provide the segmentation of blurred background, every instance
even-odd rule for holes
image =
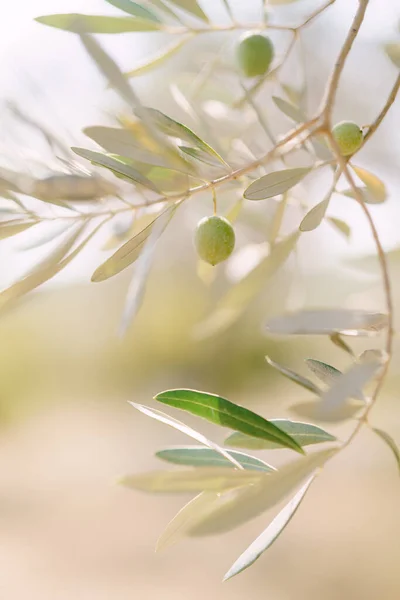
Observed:
[[[394,459],[378,438],[367,430],[324,470],[287,531],[257,564],[238,578],[222,585],[222,575],[278,510],[219,538],[185,540],[165,553],[154,554],[157,537],[187,498],[145,495],[116,486],[118,475],[159,467],[153,453],[165,446],[188,442],[183,436],[134,412],[127,401],[151,404],[153,395],[168,387],[192,387],[220,394],[256,410],[268,418],[293,417],[292,403],[309,399],[308,393],[279,376],[265,363],[264,354],[305,374],[304,358],[314,357],[344,369],[350,364],[346,354],[324,339],[278,340],[264,337],[261,326],[267,317],[289,309],[326,306],[385,310],[379,275],[369,230],[356,204],[341,196],[334,197],[329,214],[346,220],[353,232],[349,242],[325,223],[316,231],[302,236],[297,251],[232,327],[218,335],[197,342],[192,333],[252,256],[243,252],[227,269],[218,266],[214,282],[200,277],[191,235],[199,218],[212,211],[210,198],[200,196],[187,203],[161,238],[141,311],[123,341],[116,334],[130,278],[129,271],[101,284],[89,284],[93,269],[109,255],[102,249],[111,232],[106,230],[64,272],[3,314],[0,320],[0,467],[2,484],[0,488],[0,596],[12,600],[110,600],[127,600],[136,597],[174,599],[265,597],[272,600],[378,600],[396,600],[400,597],[399,552],[400,520],[398,516],[400,485]],[[21,0],[4,8],[0,25],[1,120],[0,165],[37,176],[49,174],[59,163],[39,135],[15,117],[11,104],[46,125],[68,146],[90,146],[81,129],[86,126],[113,123],[114,114],[128,111],[94,67],[75,35],[42,26],[33,17],[56,12],[83,12],[89,14],[119,14],[103,0]],[[379,111],[397,74],[381,47],[387,42],[400,40],[398,0],[371,0],[368,15],[343,77],[334,118],[369,124]],[[400,204],[400,103],[398,99],[379,131],[357,158],[357,164],[378,174],[387,184],[389,197],[385,204],[370,208],[390,259],[396,306],[400,306]],[[341,0],[303,34],[310,111],[315,109],[357,3]],[[225,39],[235,43],[235,35],[197,40],[165,66],[133,80],[141,101],[180,119],[179,110],[169,90],[174,81],[183,89]],[[165,43],[163,34],[142,33],[100,37],[103,44],[124,70],[129,70]],[[400,442],[399,365],[397,353],[380,400],[370,419]],[[36,254],[20,249],[21,240],[29,240],[30,233],[0,242],[2,288],[18,278]],[[263,206],[257,214],[246,209],[237,224],[240,249],[264,241],[275,205]],[[299,21],[319,5],[317,0],[307,0],[277,8],[276,22]],[[238,19],[247,22],[259,19],[259,0],[231,1]],[[223,3],[207,0],[200,3],[217,22],[224,23]],[[383,345],[383,338],[351,340],[356,352]],[[304,190],[310,207],[322,197],[320,181]],[[299,213],[294,206],[283,225],[287,233],[298,227]],[[203,422],[197,427],[216,441],[222,441],[221,432]],[[344,439],[352,424],[328,425],[327,429]],[[287,67],[289,80],[297,76],[299,67],[295,60]],[[268,105],[268,89],[257,97],[260,106]],[[271,462],[286,451],[271,451],[265,455]],[[286,41],[274,34],[277,49]],[[222,207],[232,204],[223,194]]]

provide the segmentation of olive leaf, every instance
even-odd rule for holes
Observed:
[[[38,223],[35,221],[22,221],[18,219],[14,219],[12,220],[0,222],[0,240],[8,238],[23,232]]]
[[[327,217],[327,221],[336,229],[348,240],[351,236],[351,229],[349,225],[344,221],[335,217]]]
[[[399,68],[400,68],[400,42],[392,42],[394,43],[389,43],[384,46],[385,51],[387,55],[395,66]]]
[[[235,562],[225,575],[222,581],[225,581],[240,573],[252,565],[268,549],[284,530],[296,513],[307,492],[315,478],[313,475],[301,488],[283,509],[279,513],[270,524],[262,533],[242,554]]]
[[[39,23],[67,31],[80,34],[84,33],[105,34],[112,34],[143,31],[157,31],[163,28],[162,24],[153,20],[130,17],[124,17],[102,16],[72,13],[70,14],[57,14],[42,16],[35,19]]]
[[[266,356],[265,358],[269,365],[277,370],[283,375],[289,379],[293,381],[304,388],[318,395],[322,392],[313,382],[306,378],[296,373],[290,369],[273,361],[270,357]]]
[[[194,38],[194,34],[190,34],[183,36],[176,41],[160,50],[154,55],[132,69],[126,72],[125,75],[128,78],[132,78],[146,73],[158,67],[174,55],[178,53],[187,43],[190,40]]]
[[[104,0],[107,2],[117,8],[133,16],[157,22],[160,22],[160,19],[150,10],[148,8],[137,3],[132,0]]]
[[[279,110],[292,120],[298,123],[305,122],[306,118],[302,111],[296,106],[277,96],[272,96],[272,99]]]
[[[314,230],[320,225],[325,215],[332,195],[331,191],[326,197],[309,211],[302,220],[299,227],[300,231],[305,232]]]
[[[311,171],[311,168],[294,168],[292,169],[286,169],[267,174],[254,181],[244,192],[244,198],[251,200],[261,200],[273,197],[282,194],[296,185]]]
[[[378,177],[369,171],[363,168],[352,165],[352,168],[362,182],[363,182],[371,196],[375,199],[376,203],[381,203],[385,201],[387,197],[387,193],[385,185]]]
[[[212,449],[201,446],[187,446],[183,447],[178,447],[162,450],[156,453],[157,457],[169,463],[188,466],[199,467],[217,467],[234,468],[234,466],[224,457]],[[274,467],[257,458],[241,452],[233,451],[228,451],[229,455],[233,457],[244,469],[269,472],[276,470]]]
[[[302,449],[293,438],[278,427],[258,414],[217,395],[190,389],[170,389],[155,395],[155,400],[172,407],[180,409],[201,417],[215,424],[257,437],[275,442],[283,447],[289,448],[298,452],[304,453]]]
[[[338,377],[342,375],[341,371],[330,365],[321,361],[313,359],[306,359],[306,363],[309,369],[324,383],[331,385]]]
[[[209,22],[208,16],[206,14],[202,9],[196,0],[170,0],[171,3],[188,12],[194,16],[206,22]]]
[[[400,452],[399,448],[396,443],[393,439],[387,432],[382,430],[378,428],[372,428],[372,431],[380,437],[386,444],[392,452],[397,463],[400,472]]]

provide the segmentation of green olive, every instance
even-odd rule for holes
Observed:
[[[274,49],[271,41],[268,37],[258,34],[246,34],[241,40],[238,46],[237,53],[237,58],[239,66],[244,76],[248,77],[252,77],[264,75],[268,71],[274,56]]]
[[[223,217],[217,216],[209,216],[200,220],[197,226],[195,234],[195,247],[200,258],[206,262],[214,266],[219,263],[227,259],[231,254],[235,245],[235,233],[233,228],[229,221]]]
[[[348,121],[342,121],[334,126],[332,130],[332,134],[337,143],[341,153],[344,156],[349,156],[353,154],[361,147],[363,140],[363,131],[356,123]]]

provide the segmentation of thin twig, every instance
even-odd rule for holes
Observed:
[[[297,29],[301,29],[306,26],[310,23],[328,8],[336,2],[336,0],[330,0],[327,2],[318,9],[316,9]]]

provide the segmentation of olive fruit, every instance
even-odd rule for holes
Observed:
[[[343,156],[349,156],[353,154],[361,147],[363,140],[363,131],[356,123],[348,121],[342,121],[334,126],[332,130],[332,134]]]
[[[264,75],[268,71],[274,55],[274,49],[271,40],[266,36],[258,34],[246,34],[241,39],[237,49],[237,56],[238,64],[244,76],[248,77],[252,77]]]
[[[205,217],[199,221],[196,228],[194,241],[197,252],[200,258],[206,262],[214,266],[219,263],[227,259],[231,254],[235,245],[235,233],[233,228],[229,221],[223,217],[215,216]]]

